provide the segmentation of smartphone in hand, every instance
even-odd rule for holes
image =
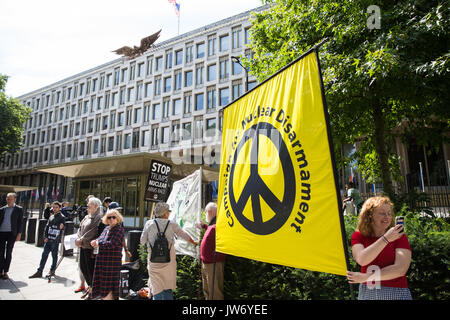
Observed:
[[[398,216],[394,219],[396,220],[396,225],[400,225],[398,224],[402,225],[403,228],[402,229],[400,232],[403,232],[404,230],[405,225],[404,224],[404,216]]]

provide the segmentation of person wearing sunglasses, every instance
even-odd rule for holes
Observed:
[[[102,221],[106,226],[99,238],[91,242],[91,245],[95,248],[99,248],[95,264],[91,299],[99,297],[104,300],[118,300],[119,296],[120,273],[122,262],[122,250],[124,235],[124,230],[121,224],[123,222],[123,218],[117,209],[107,210],[105,215],[103,216]]]

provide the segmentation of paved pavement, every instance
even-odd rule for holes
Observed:
[[[81,293],[73,293],[80,283],[79,274],[76,259],[76,248],[74,251],[74,255],[69,257],[64,257],[56,272],[56,277],[52,278],[51,284],[45,277],[41,278],[29,279],[28,277],[36,272],[38,266],[40,261],[43,249],[42,247],[38,247],[34,244],[28,244],[23,241],[19,241],[14,244],[13,255],[9,273],[10,280],[0,279],[0,300],[81,300]],[[43,273],[44,277],[49,271],[52,261],[50,254]]]

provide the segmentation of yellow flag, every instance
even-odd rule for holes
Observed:
[[[334,174],[317,57],[313,51],[269,79],[223,110],[223,132],[220,170],[216,247],[220,252],[266,262],[310,270],[345,275],[347,270]]]

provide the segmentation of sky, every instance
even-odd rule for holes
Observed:
[[[178,36],[178,19],[173,6],[168,0],[12,0],[0,0],[0,73],[9,77],[6,87],[6,95],[17,97],[118,58],[112,51],[125,45],[130,46],[139,45],[141,39],[162,29],[160,37],[156,43]],[[176,0],[180,5],[180,34],[182,34],[262,5],[260,0]]]

